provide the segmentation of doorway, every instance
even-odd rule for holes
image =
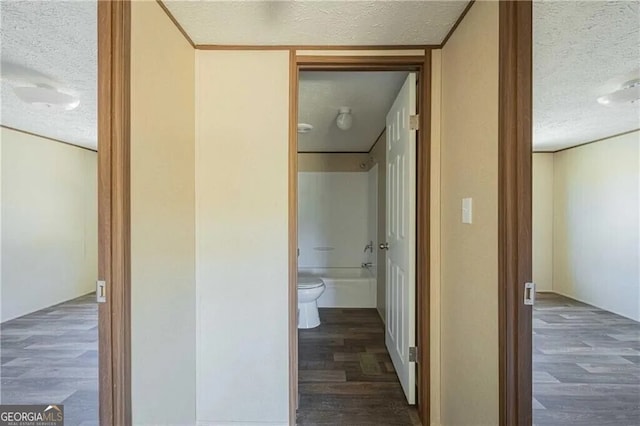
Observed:
[[[311,420],[324,414],[308,406],[309,401],[321,402],[323,391],[327,394],[327,403],[338,403],[335,393],[344,392],[340,388],[359,387],[378,390],[384,399],[384,385],[395,384],[397,398],[391,405],[405,404],[407,419],[429,418],[428,364],[428,285],[427,279],[428,215],[428,186],[428,111],[425,106],[430,102],[428,89],[430,50],[425,57],[354,57],[297,57],[292,52],[292,81],[295,86],[292,90],[290,164],[290,218],[296,220],[290,231],[291,257],[290,262],[290,311],[294,314],[290,320],[292,349],[291,360],[290,403],[292,424],[297,415],[299,421]],[[388,166],[370,155],[375,150],[387,151],[385,132],[374,139],[375,145],[370,141],[366,151],[351,151],[344,147],[335,152],[315,152],[309,147],[305,153],[298,153],[304,142],[298,139],[298,122],[304,119],[302,100],[305,74],[352,73],[374,74],[379,71],[400,74],[417,88],[415,101],[416,153],[412,162],[416,178],[410,190],[416,193],[415,204],[407,208],[419,218],[413,231],[412,253],[415,270],[414,303],[410,305],[403,323],[413,314],[414,342],[409,341],[410,330],[389,344],[389,327],[384,327],[381,317],[388,313],[390,300],[400,304],[398,295],[390,295],[389,289],[378,291],[378,279],[373,280],[374,291],[367,292],[367,283],[361,285],[362,293],[350,299],[332,266],[335,260],[345,261],[345,256],[336,256],[339,244],[332,241],[322,244],[308,241],[309,227],[307,206],[298,211],[299,203],[310,196],[307,190],[303,196],[302,189],[318,188],[318,184],[306,181],[326,179],[318,170],[309,175],[304,175],[309,167],[318,167],[317,163],[309,159],[311,155],[363,156],[361,161],[353,162],[364,176],[360,185],[373,195],[372,182],[379,183],[378,172],[387,170]],[[298,331],[298,275],[319,277],[322,273],[313,268],[314,262],[328,269],[324,274],[325,290],[318,300],[320,327]],[[361,225],[364,242],[357,241],[358,250],[351,249],[351,266],[356,266],[360,276],[378,273],[378,252],[385,252],[386,238],[372,237],[372,227]],[[395,366],[387,347],[407,346],[406,352],[397,356]],[[357,307],[349,303],[366,300],[365,294],[373,294],[373,304]],[[331,113],[338,119],[347,105],[334,105],[337,109]],[[417,356],[416,361],[409,362],[409,346],[418,347],[410,356]],[[380,293],[387,299],[384,305],[378,305],[376,298]],[[341,132],[339,126],[344,123],[335,122],[331,124],[334,132]],[[394,311],[391,324],[398,325],[399,313]],[[392,209],[386,220],[397,216],[398,211]],[[394,281],[402,275],[394,265]],[[333,178],[349,179],[348,172]],[[349,329],[360,329],[360,333],[349,335]],[[368,343],[359,347],[354,337]],[[364,212],[370,222],[376,214]],[[406,381],[401,387],[398,376]],[[345,409],[343,415],[349,416],[349,409]],[[362,385],[371,379],[371,386]],[[398,221],[407,227],[408,222]],[[405,227],[403,236],[410,230]]]

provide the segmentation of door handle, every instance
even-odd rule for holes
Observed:
[[[381,243],[379,244],[379,248],[382,250],[389,250],[389,243],[387,242],[383,243]]]

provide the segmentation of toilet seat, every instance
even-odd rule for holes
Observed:
[[[324,285],[324,283],[322,279],[315,277],[298,277],[298,281],[297,288],[300,289],[311,289],[319,287],[323,285]]]

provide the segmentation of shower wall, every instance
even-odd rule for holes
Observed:
[[[368,243],[368,181],[366,172],[300,172],[298,180],[298,239],[300,252],[299,259],[299,267],[359,267],[368,258],[363,249]]]
[[[376,179],[371,179],[371,174],[376,172],[371,170],[372,163],[368,162],[369,156],[365,154],[299,154],[298,194],[298,246],[300,250],[298,262],[300,268],[360,268],[362,263],[369,262],[375,264],[377,249],[376,226],[372,226],[378,213],[370,211],[378,202],[370,200],[373,193],[371,186]],[[363,250],[371,241],[373,245],[373,252]]]

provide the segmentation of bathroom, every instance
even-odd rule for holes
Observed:
[[[336,411],[327,409],[322,401],[333,400],[345,411],[360,411],[362,402],[359,389],[372,389],[367,397],[399,407],[402,416],[412,416],[415,409],[412,395],[402,390],[413,386],[401,386],[396,366],[408,377],[415,375],[404,351],[398,359],[399,348],[413,344],[404,332],[410,320],[403,317],[412,307],[412,268],[415,227],[413,196],[415,190],[415,130],[409,122],[410,116],[416,114],[416,75],[406,71],[301,71],[299,75],[297,178],[298,272],[297,288],[298,318],[298,421],[302,424],[328,421],[336,422]],[[406,247],[408,269],[399,268],[389,253],[400,253],[400,247]]]
[[[385,251],[378,247],[385,240],[386,186],[385,160],[386,146],[385,130],[387,113],[409,73],[400,71],[357,72],[341,71],[302,71],[299,80],[298,161],[298,268],[299,328],[314,328],[320,324],[314,302],[320,308],[360,308],[375,309],[384,322],[385,308]],[[324,285],[321,291],[318,277]]]

